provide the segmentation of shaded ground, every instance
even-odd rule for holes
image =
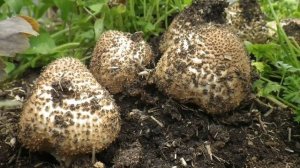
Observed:
[[[96,159],[104,162],[107,167],[156,167],[169,168],[174,166],[181,167],[197,167],[201,168],[212,167],[222,168],[245,167],[270,167],[274,168],[291,167],[297,167],[300,163],[300,126],[292,121],[293,116],[290,111],[277,108],[271,108],[257,100],[253,99],[248,101],[245,106],[226,116],[218,117],[212,117],[208,116],[192,105],[188,105],[180,104],[173,100],[167,98],[156,90],[152,85],[147,88],[154,101],[149,101],[149,98],[143,101],[138,97],[131,97],[124,95],[119,95],[115,96],[119,106],[121,107],[122,123],[122,128],[121,133],[117,140],[105,151],[96,155]],[[20,107],[13,107],[10,109],[0,109],[0,167],[58,167],[58,164],[51,155],[44,153],[31,153],[27,150],[21,147],[16,136],[18,131],[17,127],[20,111]],[[11,86],[0,91],[0,100],[10,99],[16,96],[24,99],[30,90],[30,85],[26,82],[17,82]],[[91,167],[91,156],[78,158],[71,167]],[[290,139],[288,138],[289,134],[289,130],[291,130]]]
[[[276,108],[261,100],[253,98],[246,101],[243,106],[226,116],[214,117],[209,116],[193,105],[181,104],[164,96],[153,86],[147,86],[146,89],[149,95],[140,97],[132,97],[124,95],[116,95],[115,98],[121,110],[122,124],[121,132],[117,140],[105,151],[96,154],[96,160],[102,161],[107,167],[166,168],[186,167],[207,168],[247,168],[285,168],[295,168],[300,166],[300,125],[294,122],[292,113],[287,109]],[[17,139],[18,124],[21,107],[17,102],[15,106],[0,110],[0,167],[14,168],[18,167],[53,168],[59,166],[53,157],[46,153],[32,153],[21,147]],[[15,99],[24,100],[30,91],[32,83],[38,72],[30,72],[23,78],[27,81],[20,80],[0,89],[0,101]],[[78,158],[71,167],[92,167],[91,156]],[[158,44],[157,39],[153,39],[152,44]]]

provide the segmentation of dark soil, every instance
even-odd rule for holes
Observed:
[[[114,96],[121,110],[122,126],[120,134],[116,141],[104,151],[96,154],[96,160],[103,162],[107,167],[124,168],[128,167],[137,168],[169,168],[184,167],[207,168],[255,168],[297,168],[300,164],[300,126],[292,120],[294,116],[290,110],[272,106],[269,102],[255,98],[249,98],[242,106],[228,114],[221,116],[208,116],[200,109],[190,104],[181,104],[160,93],[154,86],[145,86],[145,93],[137,97],[133,97],[122,94]],[[21,146],[17,140],[19,118],[22,104],[14,102],[15,105],[0,109],[0,167],[16,168],[21,167],[50,168],[59,167],[59,163],[50,154],[39,152],[31,152]],[[33,81],[40,71],[34,71],[28,73],[23,80],[19,80],[0,88],[0,101],[17,99],[25,100],[30,93]],[[93,167],[91,162],[92,154],[80,157],[73,162],[72,167],[76,168]],[[158,59],[160,54],[157,49],[158,39],[151,39],[151,44],[155,44],[154,49]]]
[[[221,168],[260,167],[278,168],[287,167],[297,167],[300,163],[300,128],[298,124],[294,122],[292,113],[287,109],[279,109],[254,98],[249,100],[244,106],[224,116],[209,116],[193,105],[179,103],[166,97],[156,90],[154,86],[147,86],[148,93],[146,98],[136,97],[132,97],[124,95],[115,95],[118,104],[121,108],[122,124],[122,130],[117,140],[107,149],[100,153],[96,154],[96,159],[103,162],[108,167],[145,167],[170,168],[175,166],[180,167],[192,167],[206,168],[214,167]],[[17,136],[18,128],[18,121],[21,110],[19,107],[11,107],[0,110],[0,167],[8,167],[12,168],[19,167],[59,167],[58,163],[50,154],[44,153],[32,153],[22,147],[18,142]],[[4,88],[0,91],[0,100],[10,100],[17,96],[25,99],[29,92],[32,85],[24,81],[22,82],[16,82],[11,85]],[[80,157],[73,163],[72,167],[92,167],[91,155],[86,157]]]

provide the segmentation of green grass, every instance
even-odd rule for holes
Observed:
[[[280,24],[280,18],[293,17],[299,17],[299,3],[293,6],[287,11],[287,4],[294,2],[290,1],[279,1],[273,2],[269,1],[262,1],[262,7],[271,20],[275,20],[277,27],[277,37],[267,44],[255,44],[247,43],[247,50],[256,57],[256,60],[253,64],[261,78],[254,83],[254,89],[258,95],[268,99],[279,105],[290,107],[296,114],[296,121],[300,122],[300,49],[299,44],[296,43],[294,39],[290,39],[286,34]]]
[[[126,5],[121,5],[111,8],[107,5],[108,0],[39,0],[39,3],[36,3],[32,0],[0,0],[0,20],[17,15],[25,15],[33,17],[41,23],[40,36],[30,38],[31,48],[24,53],[20,54],[13,58],[0,57],[0,60],[6,65],[5,70],[9,79],[14,79],[21,76],[27,69],[41,67],[46,65],[53,60],[59,57],[70,56],[85,60],[89,59],[92,50],[95,43],[103,31],[112,29],[130,32],[143,31],[146,39],[157,36],[165,30],[169,23],[168,22],[170,16],[177,12],[179,12],[189,5],[190,5],[192,0],[128,0]]]

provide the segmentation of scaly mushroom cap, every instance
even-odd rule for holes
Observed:
[[[225,13],[225,8],[228,7],[228,3],[224,0],[215,0],[211,1],[205,0],[197,0],[193,1],[192,5],[180,13],[174,18],[172,22],[168,28],[164,33],[161,40],[159,48],[162,54],[166,51],[168,47],[174,45],[177,41],[172,40],[172,39],[176,38],[180,38],[182,37],[180,36],[185,34],[191,30],[196,28],[203,24],[209,23],[213,23],[222,24],[226,22]]]
[[[130,34],[118,31],[112,31],[112,30],[103,33],[94,50],[93,55],[90,66],[91,71],[99,83],[104,86],[113,94],[121,92],[127,89],[140,82],[138,73],[144,71],[146,66],[148,66],[153,58],[153,55],[150,47],[143,39],[139,33]]]
[[[46,151],[51,153],[56,156],[58,160],[64,158],[68,158],[80,154],[91,153],[94,149],[97,153],[105,148],[115,140],[120,130],[120,118],[118,108],[109,92],[102,87],[95,79],[85,66],[79,60],[72,58],[61,58],[48,65],[45,70],[41,73],[29,98],[24,105],[19,124],[20,128],[19,134],[19,138],[22,144],[27,148],[33,151]]]
[[[265,19],[265,17],[260,8],[259,3],[255,0],[240,0],[237,2],[233,2],[235,3],[230,4],[226,11],[227,17],[226,15],[227,24],[231,25],[235,32],[237,32],[237,35],[244,40],[250,41],[254,43],[265,43],[268,39],[268,32],[267,23]]]
[[[242,42],[232,33],[227,29],[223,27],[215,25],[201,25],[183,35],[179,38],[174,35],[173,45],[168,47],[156,66],[155,79],[159,89],[171,96],[183,102],[191,102],[200,106],[209,113],[214,114],[227,112],[237,107],[240,103],[248,94],[251,77],[250,74],[250,61],[247,55]]]

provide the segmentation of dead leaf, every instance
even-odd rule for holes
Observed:
[[[39,25],[38,24],[33,18],[25,16],[21,16],[19,17],[14,17],[1,21],[0,22],[0,56],[13,56],[17,53],[18,53],[25,51],[28,47],[29,49],[29,41],[28,36],[37,36],[38,34]]]

